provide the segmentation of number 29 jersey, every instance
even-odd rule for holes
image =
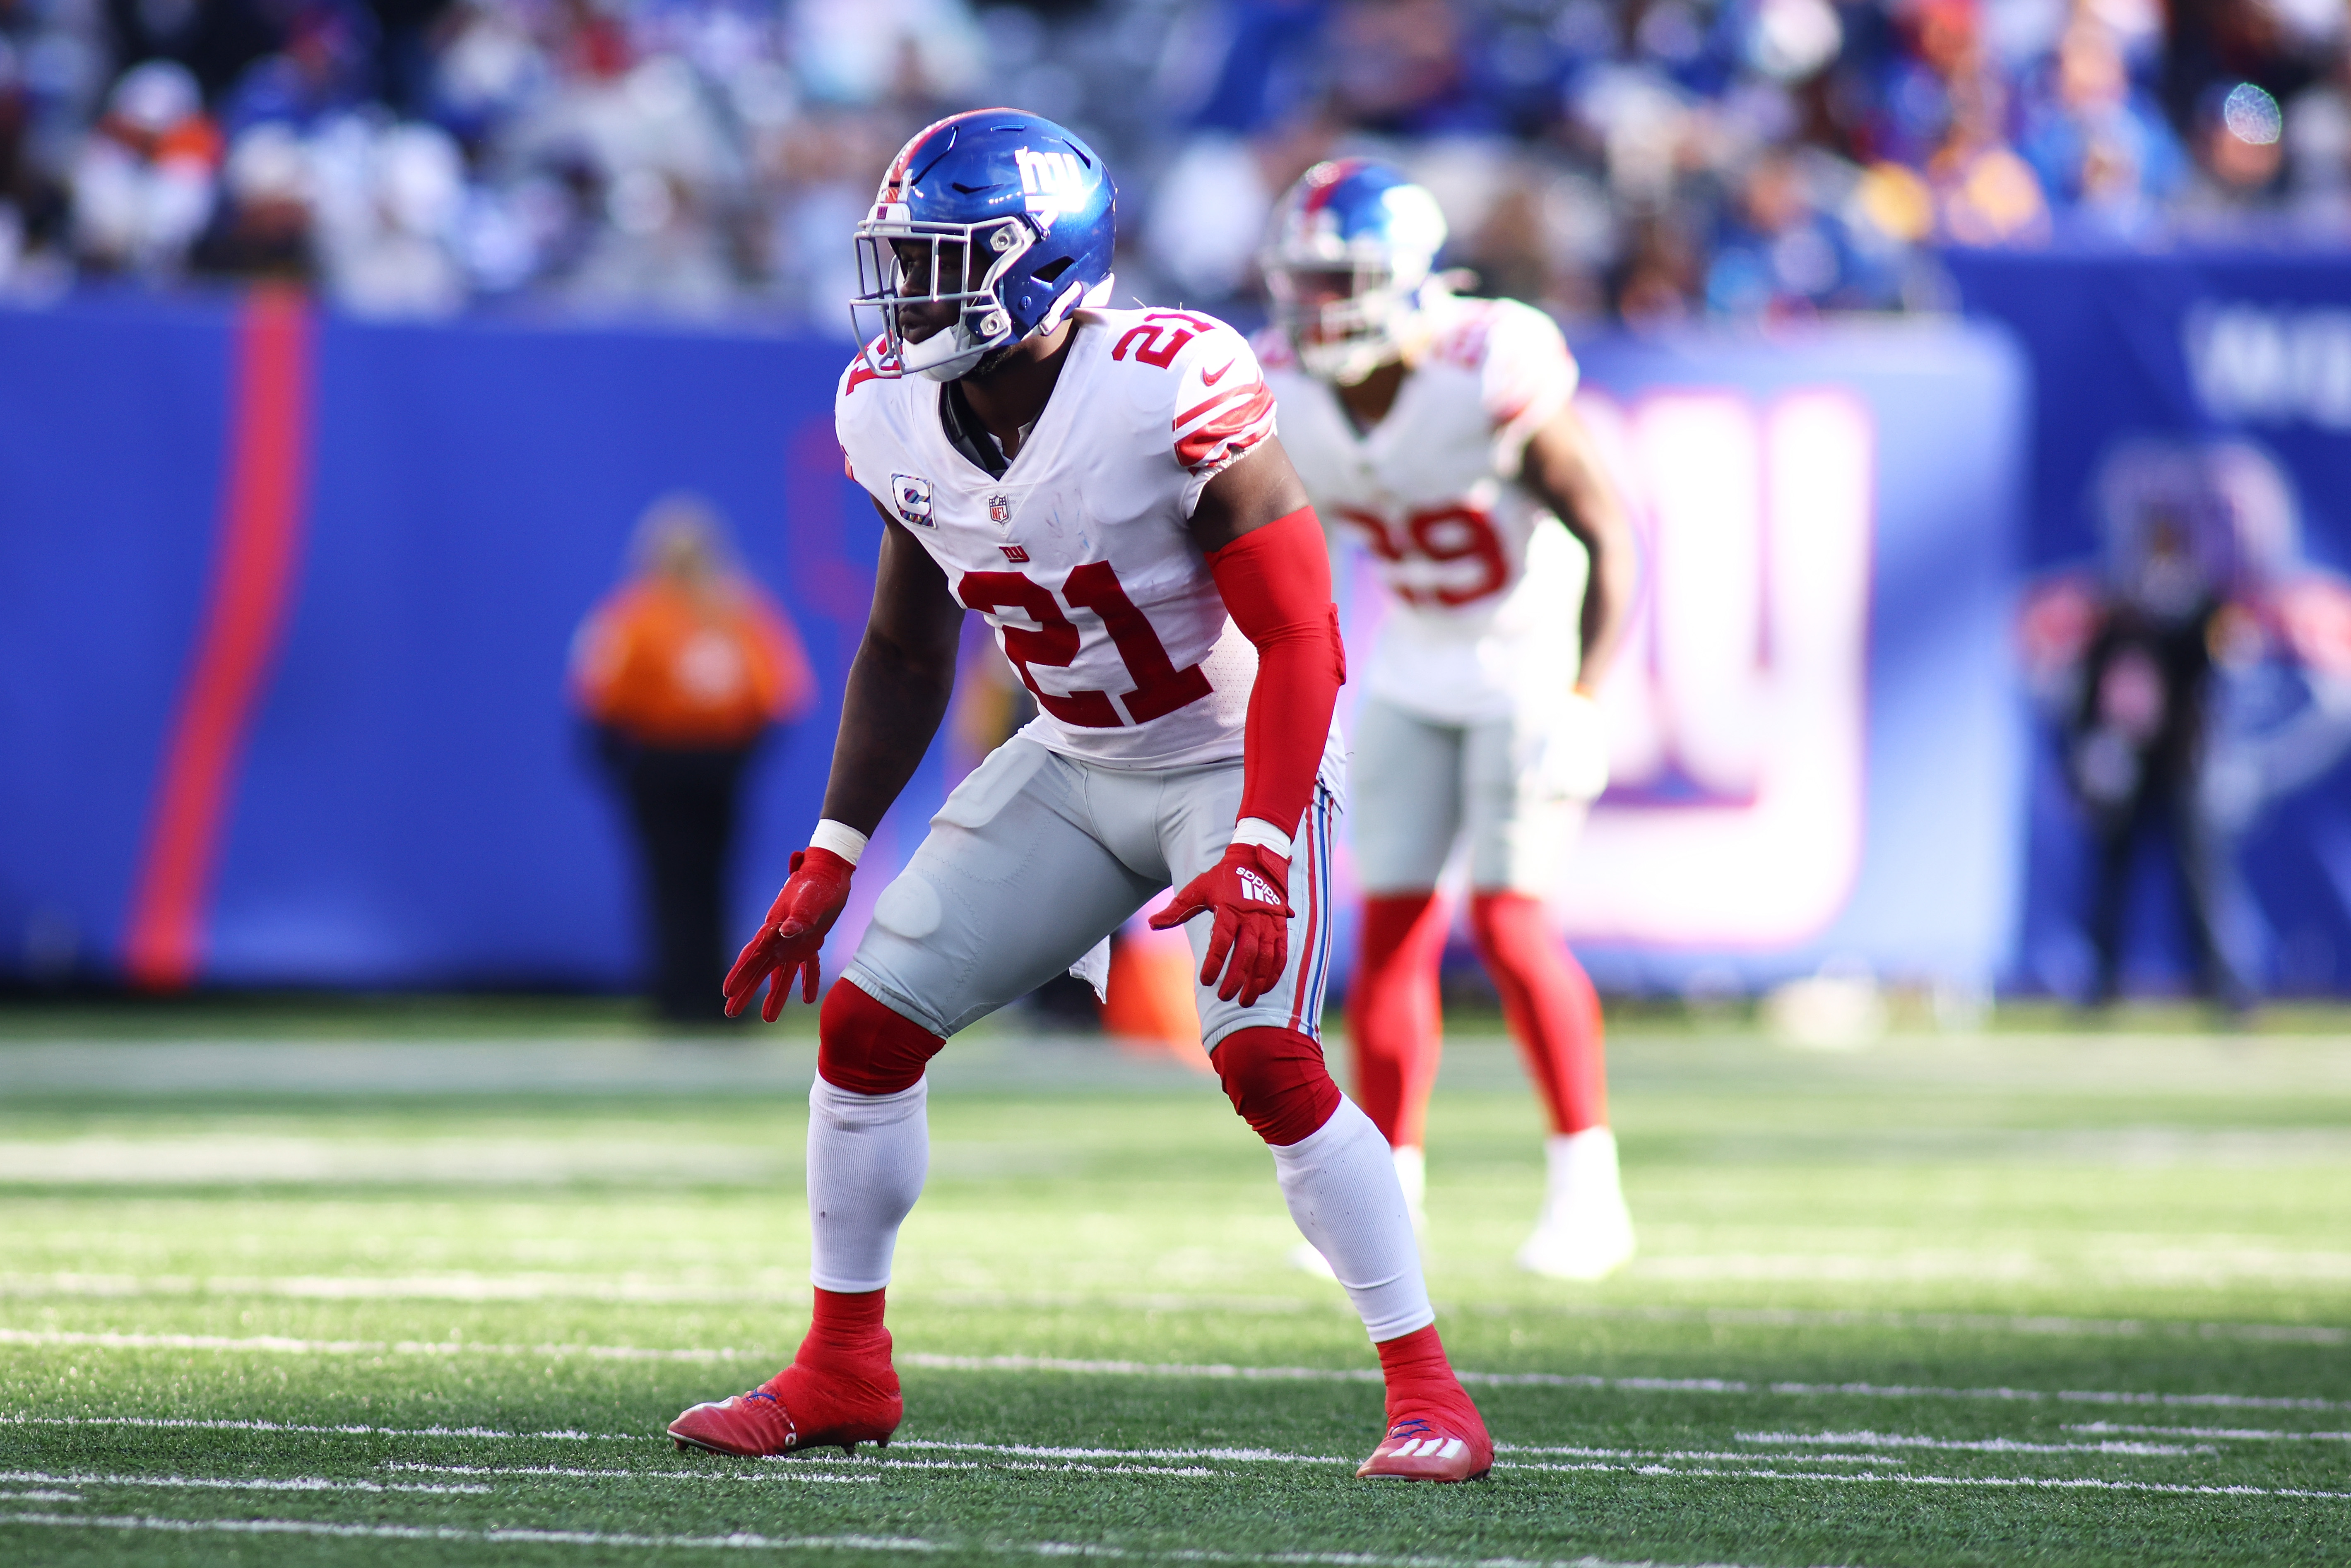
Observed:
[[[1178,767],[1239,758],[1257,651],[1233,624],[1186,524],[1207,481],[1274,432],[1274,402],[1247,340],[1225,324],[1192,312],[1086,309],[1075,313],[1071,344],[1049,402],[1001,476],[990,475],[951,442],[941,414],[945,386],[925,379],[877,375],[861,356],[843,373],[836,397],[836,429],[852,476],[933,557],[959,602],[982,613],[1041,711],[1023,733],[1058,752],[1100,764],[1134,768]]]
[[[1260,332],[1254,342],[1280,406],[1282,442],[1322,517],[1366,549],[1389,598],[1387,620],[1368,660],[1367,690],[1380,699],[1440,723],[1477,723],[1562,698],[1575,678],[1585,562],[1582,548],[1516,480],[1529,437],[1570,402],[1578,370],[1556,326],[1540,311],[1515,301],[1447,298],[1430,302],[1435,334],[1383,421],[1359,433],[1332,388],[1305,372],[1279,330]]]

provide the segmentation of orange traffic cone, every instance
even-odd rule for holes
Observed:
[[[1119,931],[1113,942],[1102,1019],[1103,1030],[1123,1050],[1142,1055],[1170,1055],[1201,1073],[1213,1075],[1215,1071],[1204,1048],[1195,996],[1196,961],[1183,930],[1153,931],[1139,915]]]

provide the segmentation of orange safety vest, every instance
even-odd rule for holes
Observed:
[[[753,584],[737,579],[713,596],[696,596],[670,580],[648,579],[623,587],[598,606],[582,624],[575,643],[573,671],[578,699],[591,716],[647,745],[679,747],[730,747],[747,744],[770,723],[799,716],[815,698],[814,683],[801,643],[782,609]]]

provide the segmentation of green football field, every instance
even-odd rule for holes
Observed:
[[[806,1227],[799,1167],[813,1041],[789,1030],[711,1045],[635,1040],[594,1010],[0,1013],[0,1563],[1001,1563],[1044,1558],[1443,1568],[1491,1562],[1881,1565],[2351,1562],[2351,1042],[2323,1031],[2203,1037],[2164,1019],[2094,1032],[1912,1033],[1854,1056],[1792,1053],[1738,1024],[1633,1019],[1612,1040],[1616,1115],[1642,1254],[1601,1286],[1541,1282],[1510,1269],[1540,1190],[1540,1126],[1505,1042],[1471,1033],[1453,1040],[1430,1131],[1429,1265],[1443,1332],[1502,1449],[1489,1479],[1454,1489],[1354,1480],[1381,1423],[1374,1356],[1335,1288],[1285,1268],[1293,1239],[1265,1154],[1207,1080],[1085,1042],[987,1034],[955,1043],[935,1070],[931,1183],[902,1239],[893,1309],[908,1419],[887,1450],[740,1462],[674,1451],[661,1428],[685,1404],[749,1387],[788,1359],[805,1322]]]

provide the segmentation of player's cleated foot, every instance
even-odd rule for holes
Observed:
[[[775,1456],[817,1447],[838,1446],[850,1454],[860,1441],[884,1447],[903,1417],[904,1405],[894,1373],[884,1361],[881,1378],[823,1373],[795,1364],[758,1389],[720,1401],[696,1405],[681,1415],[667,1428],[679,1448],[746,1457]]]
[[[1546,1198],[1535,1229],[1516,1255],[1520,1269],[1552,1278],[1588,1282],[1599,1280],[1627,1262],[1636,1250],[1633,1224],[1620,1187],[1614,1134],[1604,1127],[1552,1139],[1548,1143],[1549,1176]]]
[[[1382,1442],[1356,1472],[1358,1478],[1458,1482],[1478,1479],[1491,1469],[1494,1448],[1474,1409],[1469,1409],[1465,1421],[1458,1416],[1407,1416],[1392,1422]]]

